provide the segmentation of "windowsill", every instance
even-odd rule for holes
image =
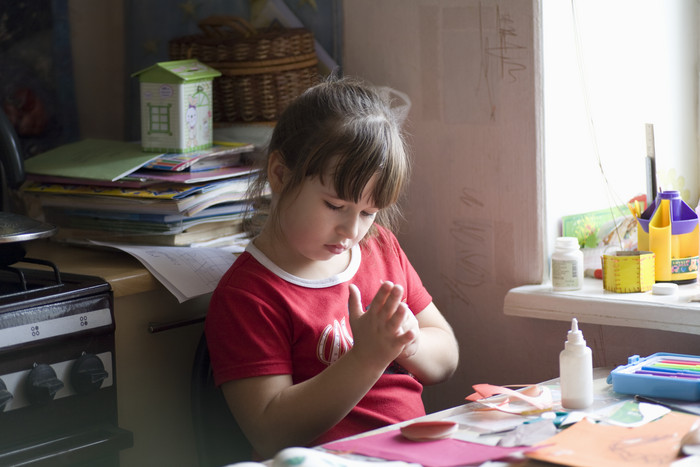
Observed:
[[[615,293],[604,290],[600,279],[584,278],[584,288],[578,291],[556,292],[552,291],[551,284],[521,286],[510,290],[505,298],[504,311],[505,315],[565,321],[569,321],[575,317],[579,322],[597,324],[655,329],[700,335],[700,303],[690,301],[691,298],[700,297],[700,287],[697,283],[679,286],[677,294],[666,296],[654,295],[650,292],[638,293]]]

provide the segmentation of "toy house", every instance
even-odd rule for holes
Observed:
[[[213,102],[213,79],[221,75],[220,72],[194,59],[155,63],[150,67],[132,74],[132,78],[138,76],[140,82],[141,136],[143,150],[149,152],[176,153],[195,151],[211,147],[213,138],[213,120],[212,116]]]

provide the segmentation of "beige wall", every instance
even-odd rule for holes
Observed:
[[[563,328],[559,324],[528,322],[505,317],[501,310],[506,291],[517,284],[540,281],[542,274],[540,227],[536,207],[541,199],[541,169],[538,162],[535,61],[532,2],[389,0],[345,1],[344,62],[346,74],[362,76],[378,84],[392,86],[408,94],[413,102],[408,129],[415,159],[415,169],[405,210],[408,218],[399,239],[437,304],[455,329],[461,348],[461,366],[451,382],[426,390],[426,404],[430,410],[460,403],[475,383],[486,382],[496,384],[533,382],[557,376],[551,364],[530,363],[522,356],[526,351],[533,362],[542,362],[558,351],[559,339],[547,346],[531,345],[538,328]],[[512,355],[514,347],[520,349],[520,355]]]

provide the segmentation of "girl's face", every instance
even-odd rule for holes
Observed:
[[[297,196],[291,198],[282,208],[279,219],[283,241],[289,249],[289,253],[299,261],[300,266],[310,262],[334,260],[345,254],[365,236],[373,223],[379,209],[374,206],[371,197],[372,189],[376,181],[373,177],[363,191],[361,200],[357,203],[341,200],[331,186],[322,184],[318,176],[308,179],[303,183]],[[329,183],[331,177],[326,177],[325,181]]]

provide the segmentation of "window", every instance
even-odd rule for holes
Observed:
[[[697,206],[699,181],[698,134],[698,4],[692,0],[542,0],[542,19],[544,102],[544,139],[548,258],[553,250],[554,238],[558,235],[562,216],[604,209],[624,203],[635,195],[646,192],[646,123],[653,123],[658,187],[678,190],[686,204]],[[575,315],[581,322],[666,330],[700,335],[700,297],[695,286],[687,286],[670,298],[648,294],[617,294],[604,292],[599,280],[585,279],[584,288],[578,291],[553,293],[549,284],[524,286],[511,290],[505,298],[504,311],[507,315],[569,321]]]
[[[653,123],[657,171],[657,183],[660,188],[679,190],[684,201],[694,208],[698,201],[698,166],[697,117],[698,97],[697,44],[698,7],[696,0],[543,0],[544,126],[548,243],[550,255],[562,216],[603,209],[622,204],[634,196],[646,192],[645,157],[647,153],[645,124]]]

